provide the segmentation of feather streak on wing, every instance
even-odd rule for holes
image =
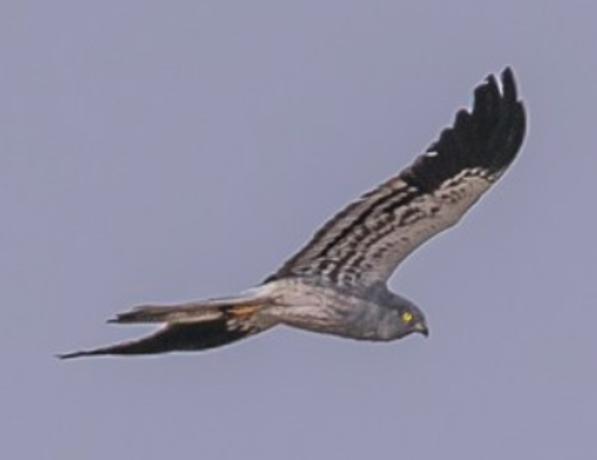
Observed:
[[[339,285],[364,287],[387,280],[399,263],[421,244],[436,234],[454,225],[462,216],[501,175],[513,160],[521,146],[525,130],[525,117],[523,105],[517,98],[514,78],[509,68],[502,73],[502,89],[501,93],[494,76],[490,77],[476,89],[472,111],[461,110],[457,113],[453,127],[444,130],[436,142],[408,168],[348,206],[320,229],[306,246],[282,266],[269,280],[291,277],[319,277]]]

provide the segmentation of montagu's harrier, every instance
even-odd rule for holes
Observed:
[[[493,75],[475,89],[472,111],[459,110],[452,127],[444,130],[436,141],[413,164],[345,208],[319,230],[309,243],[259,286],[237,296],[166,306],[140,306],[109,321],[121,324],[136,323],[160,323],[164,326],[153,334],[137,340],[96,349],[63,354],[62,358],[96,355],[135,355],[177,351],[202,350],[226,344],[263,331],[280,324],[362,340],[383,341],[398,339],[414,332],[429,334],[423,312],[410,301],[388,290],[386,282],[396,268],[414,249],[433,236],[457,223],[465,213],[498,179],[514,159],[522,143],[525,131],[525,113],[522,103],[518,100],[512,71],[508,68],[502,72],[500,84]]]

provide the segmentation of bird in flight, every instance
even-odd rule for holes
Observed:
[[[413,333],[428,335],[428,327],[423,313],[413,302],[388,290],[387,281],[397,267],[413,250],[438,233],[456,224],[471,206],[497,181],[514,159],[522,144],[525,132],[525,112],[522,102],[518,100],[514,77],[510,68],[505,68],[499,82],[492,74],[475,89],[473,106],[470,111],[463,109],[457,113],[452,127],[444,129],[437,140],[409,166],[396,175],[347,206],[322,227],[303,248],[261,284],[239,295],[167,306],[145,305],[118,315],[108,322],[120,324],[157,323],[164,326],[151,335],[136,340],[100,348],[63,354],[61,359],[95,355],[139,355],[178,351],[195,351],[221,346],[264,331],[281,324],[312,331],[362,340],[385,341],[399,339]]]

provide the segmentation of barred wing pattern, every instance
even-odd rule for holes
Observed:
[[[501,90],[493,74],[475,90],[473,107],[470,113],[463,109],[457,113],[453,127],[444,130],[437,141],[409,167],[348,206],[320,229],[306,246],[283,265],[281,269],[265,281],[289,277],[314,277],[327,280],[340,286],[365,288],[375,283],[387,281],[400,262],[419,246],[434,235],[454,225],[464,214],[501,175],[514,159],[523,141],[525,130],[525,113],[522,103],[517,100],[515,81],[511,70],[506,67],[501,76]]]

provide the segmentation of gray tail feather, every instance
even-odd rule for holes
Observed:
[[[57,356],[62,359],[67,359],[86,356],[107,355],[136,355],[162,353],[176,351],[194,351],[207,349],[227,344],[261,331],[252,320],[253,315],[261,309],[264,303],[262,298],[260,302],[242,302],[216,305],[212,303],[194,304],[187,304],[169,307],[153,306],[144,306],[119,315],[109,322],[123,323],[156,322],[167,323],[166,326],[149,336],[136,340],[90,350],[78,351]]]
[[[135,307],[130,311],[119,314],[114,318],[108,320],[108,323],[128,324],[133,323],[153,323],[197,321],[205,321],[211,318],[218,318],[224,313],[238,308],[263,306],[264,304],[269,303],[269,299],[257,297],[238,297],[236,298],[226,298],[210,300],[174,305],[143,305]]]
[[[218,308],[211,307],[204,304],[187,304],[178,306],[160,306],[146,305],[136,307],[130,311],[119,314],[114,318],[108,320],[108,323],[116,323],[120,324],[135,323],[160,323],[179,320],[179,321],[192,320],[197,317],[204,318],[210,314],[219,315]]]

